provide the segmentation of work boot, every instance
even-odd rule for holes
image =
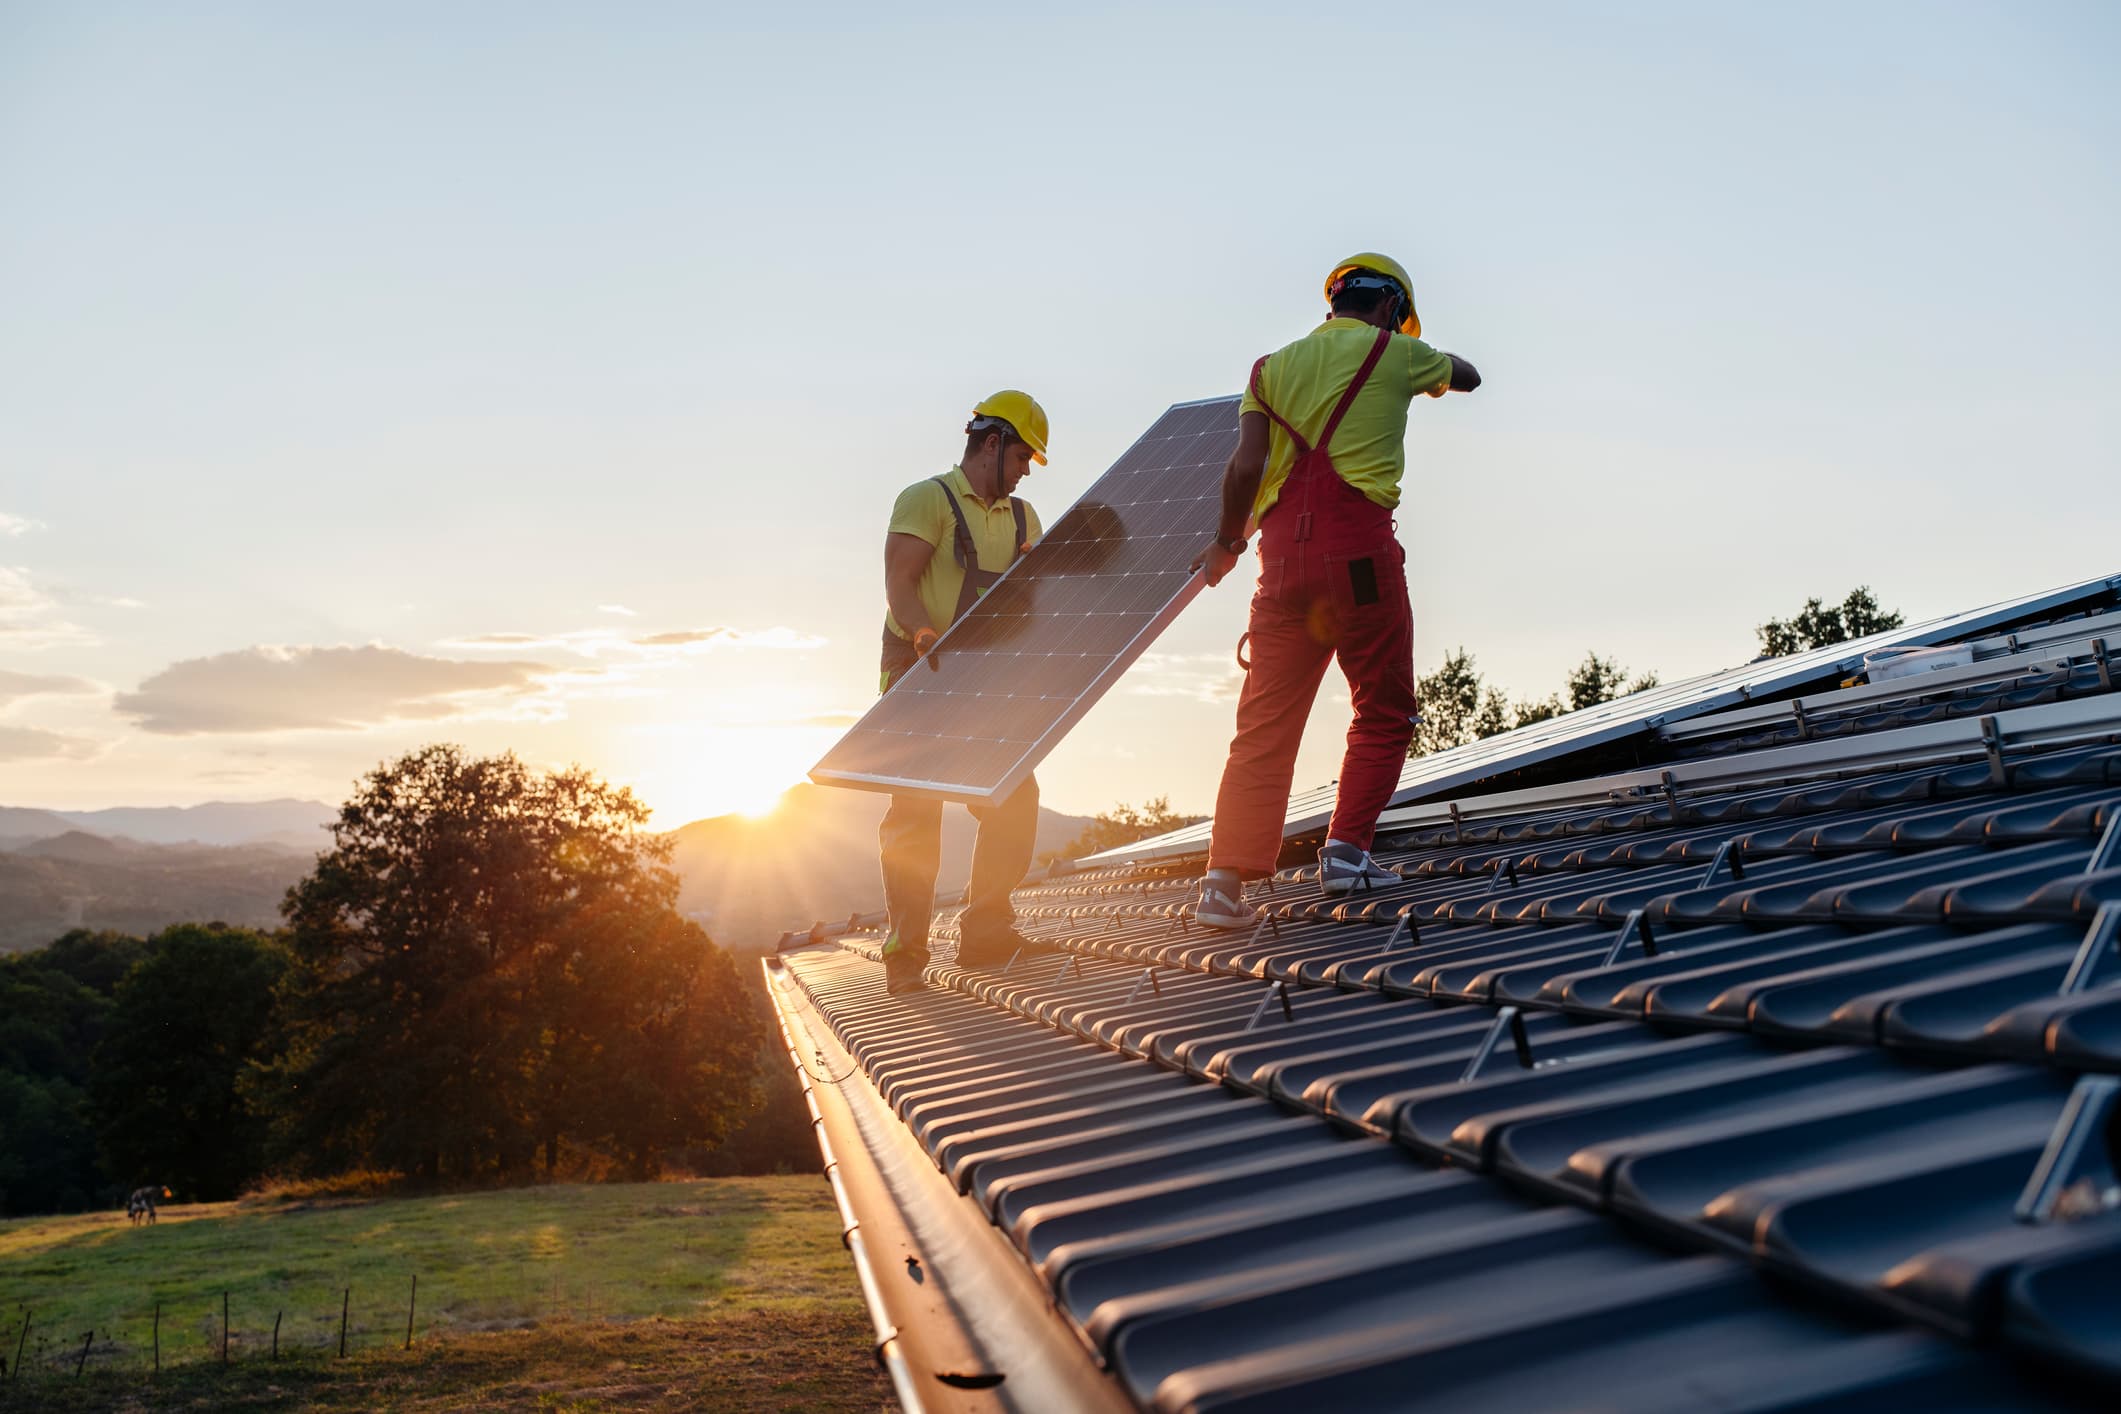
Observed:
[[[895,928],[887,937],[881,950],[886,975],[887,993],[895,995],[920,991],[925,987],[924,970],[928,960],[928,954],[924,943],[909,944],[903,941]]]
[[[1251,928],[1257,924],[1259,917],[1257,909],[1244,903],[1242,883],[1226,885],[1212,878],[1205,878],[1201,881],[1199,896],[1194,908],[1194,920],[1207,927],[1230,930]]]
[[[971,936],[961,936],[956,961],[959,967],[969,969],[1005,965],[1021,950],[1034,952],[1038,947],[1012,926],[996,930],[983,930]]]
[[[1319,853],[1321,890],[1326,894],[1333,895],[1388,887],[1403,882],[1400,875],[1377,864],[1368,851],[1349,844],[1329,843]]]
[[[885,958],[885,968],[887,993],[893,995],[908,994],[924,990],[926,986],[922,963],[907,955],[901,954]]]

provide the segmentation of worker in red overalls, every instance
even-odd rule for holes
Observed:
[[[1049,429],[1045,410],[1025,392],[1004,389],[979,403],[965,429],[967,440],[961,465],[904,489],[894,506],[884,549],[888,612],[883,635],[881,692],[928,653],[944,630],[965,612],[1043,532],[1035,510],[1012,493],[1034,463],[1045,464]],[[969,807],[979,822],[966,905],[959,919],[958,965],[976,967],[1006,962],[1025,941],[1015,929],[1011,893],[1031,864],[1037,833],[1039,790],[1033,777],[994,804]],[[940,860],[942,801],[896,794],[878,830],[889,928],[883,949],[888,990],[894,993],[921,989]]]
[[[1423,343],[1409,278],[1396,260],[1366,252],[1337,264],[1324,284],[1332,316],[1310,334],[1255,362],[1241,409],[1239,445],[1224,473],[1220,526],[1196,563],[1212,586],[1228,574],[1245,548],[1248,521],[1259,527],[1261,570],[1247,625],[1250,658],[1216,806],[1208,868],[1195,909],[1198,922],[1223,929],[1252,926],[1257,915],[1243,900],[1243,881],[1270,875],[1276,866],[1301,732],[1329,663],[1337,657],[1350,686],[1354,711],[1326,845],[1319,853],[1322,889],[1332,895],[1399,881],[1369,855],[1377,819],[1397,784],[1418,712],[1404,552],[1395,535],[1408,409],[1414,397],[1477,389],[1481,378],[1469,362]]]

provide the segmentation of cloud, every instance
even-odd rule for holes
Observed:
[[[626,606],[618,604],[603,604],[598,606],[600,612],[629,618],[637,616],[635,611]]]
[[[0,536],[17,537],[32,531],[40,531],[47,528],[43,522],[31,518],[0,512]]]
[[[600,627],[541,634],[518,632],[489,632],[443,640],[438,646],[461,651],[516,650],[536,648],[559,649],[594,659],[612,655],[641,659],[653,659],[729,649],[806,650],[823,646],[827,639],[783,626],[754,630],[719,626],[632,634],[615,627]]]
[[[93,739],[32,728],[0,725],[0,761],[15,761],[41,759],[85,759],[100,754],[104,744]]]
[[[152,733],[173,735],[313,729],[355,730],[407,721],[431,721],[509,711],[511,715],[557,715],[559,710],[546,691],[557,674],[544,664],[523,661],[473,662],[423,656],[376,644],[360,647],[260,646],[172,664],[116,699],[115,707]]]
[[[1207,703],[1232,701],[1241,693],[1244,675],[1232,656],[1225,653],[1173,654],[1147,652],[1126,673],[1127,690],[1134,695],[1184,697]]]
[[[58,601],[34,584],[28,572],[18,567],[0,566],[0,645],[16,649],[38,649],[59,645],[92,643],[96,641],[88,631],[60,617]]]
[[[29,674],[0,669],[0,709],[34,696],[70,696],[93,695],[103,690],[94,683],[75,677]]]

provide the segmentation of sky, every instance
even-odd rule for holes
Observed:
[[[434,739],[592,769],[636,788],[664,825],[771,803],[875,692],[883,532],[897,491],[952,464],[972,403],[1005,385],[1032,390],[1052,416],[1052,459],[1020,488],[1050,524],[1169,403],[1236,392],[1253,359],[1315,325],[1326,271],[1353,250],[1385,250],[1409,266],[1429,340],[1478,364],[1483,388],[1413,408],[1402,511],[1421,668],[1462,644],[1513,695],[1543,695],[1590,649],[1673,678],[1752,657],[1755,624],[1863,583],[1914,619],[2121,569],[2120,10],[2101,4],[1611,4],[1388,8],[1342,27],[1284,5],[938,6],[0,4],[0,804],[74,808],[345,795],[363,770]],[[1199,600],[1040,768],[1045,803],[1081,814],[1162,794],[1181,810],[1209,809],[1231,724],[1249,567]],[[1299,787],[1335,776],[1347,694],[1331,676],[1298,761]]]

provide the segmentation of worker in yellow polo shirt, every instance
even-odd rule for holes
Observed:
[[[1319,855],[1321,887],[1329,896],[1399,883],[1368,854],[1378,816],[1395,789],[1414,727],[1417,705],[1404,551],[1395,535],[1410,405],[1416,396],[1473,391],[1481,381],[1470,362],[1424,343],[1407,272],[1390,257],[1365,252],[1338,263],[1324,283],[1331,316],[1311,333],[1254,363],[1240,410],[1240,443],[1225,471],[1219,527],[1196,563],[1212,586],[1228,574],[1245,548],[1247,523],[1259,525],[1261,578],[1249,611],[1250,659],[1213,820],[1209,862],[1194,915],[1204,925],[1232,929],[1253,927],[1257,912],[1243,902],[1243,884],[1276,869],[1300,734],[1328,666],[1337,659],[1349,684],[1353,709],[1328,837]]]
[[[967,425],[963,460],[948,473],[915,483],[897,496],[884,549],[888,611],[883,637],[881,691],[926,655],[939,637],[1043,532],[1035,511],[1012,494],[1034,463],[1045,464],[1049,421],[1042,407],[1024,392],[1005,389],[979,403]],[[970,807],[979,824],[966,905],[959,919],[959,966],[978,967],[1006,962],[1025,941],[1015,929],[1011,893],[1030,867],[1036,836],[1039,794],[1035,779],[1028,780],[1002,802]],[[895,795],[878,831],[889,928],[884,948],[888,990],[895,993],[920,989],[928,956],[928,938],[939,869],[942,802],[923,798]]]

